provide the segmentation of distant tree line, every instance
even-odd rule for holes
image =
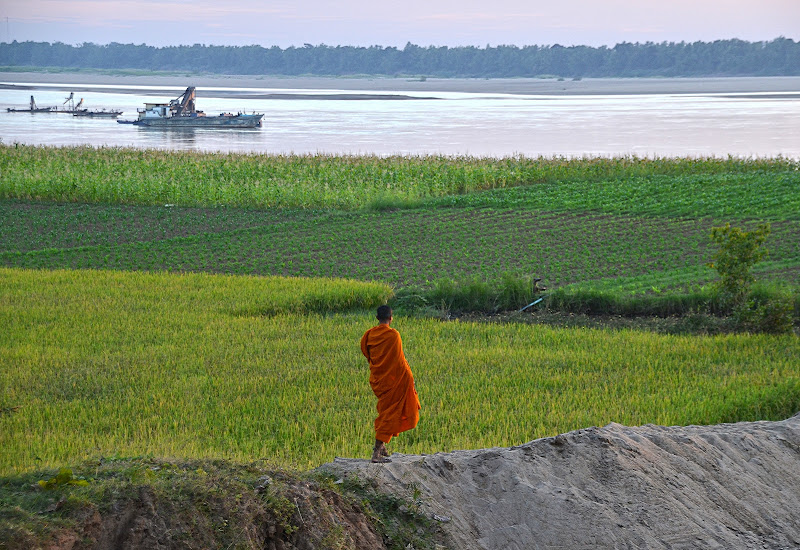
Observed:
[[[781,37],[771,41],[751,42],[736,39],[705,42],[620,43],[613,47],[565,46],[557,45],[520,47],[511,45],[476,47],[422,47],[409,43],[403,48],[375,46],[370,47],[314,45],[308,44],[302,47],[220,46],[203,45],[159,47],[113,43],[106,45],[87,43],[73,46],[62,43],[16,42],[0,44],[0,65],[19,67],[48,67],[108,69],[132,69],[154,71],[185,71],[248,75],[406,75],[448,77],[533,77],[547,75],[568,78],[593,77],[616,77],[761,76],[800,75],[800,42]]]

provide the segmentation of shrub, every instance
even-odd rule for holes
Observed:
[[[752,267],[768,254],[767,250],[762,246],[770,232],[770,224],[760,224],[756,230],[746,231],[726,223],[725,226],[712,228],[711,239],[719,246],[709,266],[717,270],[720,276],[720,280],[716,284],[722,303],[734,311],[742,307],[750,291],[751,286],[755,279],[751,272]]]
[[[663,317],[689,314],[706,310],[713,299],[707,290],[701,289],[683,294],[677,293],[662,295],[647,294],[643,295],[632,295],[612,290],[569,288],[555,290],[548,296],[547,305],[549,310],[591,315],[619,315],[628,317],[641,316]]]
[[[393,307],[415,312],[422,311],[446,318],[453,312],[464,313],[469,312],[492,313],[519,309],[534,301],[541,292],[537,285],[537,279],[525,276],[518,276],[506,273],[498,280],[490,282],[476,278],[464,280],[444,279],[435,280],[433,288],[428,289],[409,287],[398,291],[392,302]]]
[[[733,313],[737,328],[751,332],[759,332],[777,334],[793,333],[793,326],[795,306],[795,299],[791,292],[785,291],[774,291],[769,293],[756,293],[748,300],[738,306]]]

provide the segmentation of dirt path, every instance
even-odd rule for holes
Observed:
[[[645,426],[627,427],[613,423],[601,428],[584,429],[514,447],[424,455],[394,455],[392,464],[374,465],[364,460],[340,459],[325,466],[341,474],[373,479],[385,490],[407,498],[420,497],[425,513],[450,519],[442,524],[458,549],[542,549],[637,548],[660,549],[687,548],[797,548],[800,544],[800,414],[784,421],[680,427]]]

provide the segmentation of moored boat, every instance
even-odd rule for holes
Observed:
[[[138,119],[131,121],[118,119],[117,123],[151,127],[176,128],[210,127],[233,128],[252,128],[260,126],[263,114],[223,113],[216,116],[208,116],[202,111],[196,110],[196,87],[188,87],[182,95],[168,103],[146,103],[144,108],[137,109],[139,114]]]
[[[74,92],[71,92],[64,102],[67,107],[60,110],[59,112],[70,114],[74,116],[99,117],[115,118],[122,114],[122,110],[108,110],[104,109],[100,110],[90,110],[82,106],[84,102],[83,97],[76,105],[74,101]]]
[[[30,104],[29,108],[25,109],[11,108],[7,108],[7,112],[11,113],[11,112],[34,113],[55,112],[57,107],[38,107],[35,102],[33,94],[30,97]]]
[[[73,116],[90,117],[98,117],[115,118],[122,114],[122,111],[116,110],[92,110],[84,109],[82,110],[77,110],[73,112]]]

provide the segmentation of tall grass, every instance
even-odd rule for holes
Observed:
[[[441,279],[435,281],[432,288],[408,287],[399,289],[390,304],[403,312],[448,317],[454,314],[511,312],[537,306],[531,312],[544,309],[554,312],[589,315],[636,317],[669,317],[699,314],[731,317],[735,312],[724,302],[714,285],[696,286],[690,289],[672,289],[668,292],[636,292],[619,287],[603,288],[598,285],[571,285],[545,292],[539,289],[533,278],[505,273],[500,278],[490,281],[477,278],[463,280]],[[749,322],[738,325],[732,319],[728,330],[746,330],[754,332],[791,332],[793,323],[800,326],[800,289],[785,283],[762,283],[755,284],[748,296],[750,311],[765,310]],[[785,322],[781,329],[770,325],[768,309],[780,306],[787,310],[782,314]]]
[[[526,276],[518,276],[508,273],[503,273],[496,280],[488,281],[475,277],[471,279],[459,280],[444,278],[434,281],[432,288],[406,287],[398,290],[391,303],[394,307],[398,307],[407,312],[420,312],[433,311],[445,314],[470,312],[489,313],[503,312],[522,308],[541,296],[536,279]]]
[[[293,207],[308,208],[318,207],[350,209],[365,207],[385,208],[399,205],[410,206],[431,198],[538,184],[559,184],[573,182],[623,181],[660,175],[671,177],[726,174],[730,177],[755,174],[796,173],[799,162],[786,159],[741,159],[737,158],[655,159],[632,157],[578,159],[511,157],[497,159],[473,157],[419,156],[399,157],[307,155],[277,155],[170,152],[116,148],[67,147],[58,148],[12,144],[0,146],[0,198],[135,204],[175,204],[187,206]]]
[[[366,456],[371,446],[375,401],[368,384],[368,370],[357,344],[362,333],[374,323],[374,311],[331,315],[293,313],[295,306],[282,306],[282,314],[242,316],[240,311],[261,303],[271,291],[270,282],[258,278],[106,272],[36,271],[1,269],[0,282],[0,473],[70,465],[89,457],[159,456],[192,458],[215,457],[249,461],[265,457],[279,464],[307,467],[331,460],[335,456]],[[698,338],[626,331],[569,330],[533,325],[492,325],[396,317],[394,325],[401,332],[423,406],[420,426],[393,441],[394,450],[422,453],[515,444],[573,429],[615,421],[626,424],[698,424],[786,417],[800,409],[800,341],[795,337],[736,335]],[[297,282],[294,293],[317,282]]]

